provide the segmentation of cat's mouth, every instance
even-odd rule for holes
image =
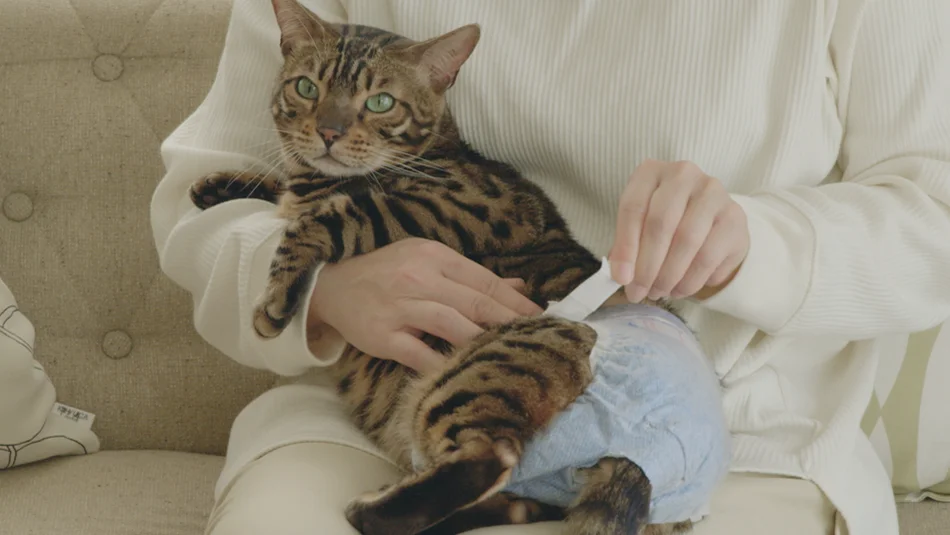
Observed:
[[[285,148],[285,155],[291,161],[302,167],[311,169],[317,171],[327,176],[348,176],[361,174],[361,169],[345,163],[328,152],[325,152],[319,156],[315,157],[303,154],[294,147],[289,146]]]
[[[324,153],[326,154],[314,159],[307,158],[307,162],[311,165],[310,166],[328,176],[353,176],[363,174],[363,167],[355,167],[344,162],[334,156],[329,152]]]
[[[344,163],[328,152],[314,160],[316,162],[325,162],[329,161],[340,165],[347,166]]]

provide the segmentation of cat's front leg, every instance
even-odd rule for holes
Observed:
[[[275,176],[249,171],[226,171],[211,173],[202,177],[193,183],[189,191],[190,198],[194,205],[203,210],[230,200],[253,198],[275,203],[279,194],[279,181]]]
[[[366,219],[354,212],[354,200],[346,195],[338,195],[321,201],[316,207],[301,213],[289,222],[284,231],[271,264],[266,288],[253,313],[253,326],[258,335],[264,338],[274,338],[282,332],[299,309],[310,280],[317,266],[324,262],[335,263],[353,255],[369,251],[363,244],[367,243],[372,247],[382,246],[365,235],[373,236],[372,230]]]

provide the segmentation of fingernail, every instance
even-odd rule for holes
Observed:
[[[653,301],[659,300],[660,299],[666,296],[665,292],[659,290],[653,289],[648,294],[648,298]]]
[[[680,292],[674,291],[670,293],[670,298],[675,299],[680,299],[684,297],[684,296],[685,295]]]
[[[638,303],[644,299],[648,293],[648,289],[646,287],[638,285],[634,285],[631,291],[629,288],[627,294],[630,301],[634,303]]]
[[[634,274],[634,268],[633,263],[622,261],[613,263],[613,278],[616,283],[623,285],[628,285],[632,281]]]

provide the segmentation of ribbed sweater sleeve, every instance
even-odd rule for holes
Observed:
[[[707,307],[743,319],[774,335],[836,335],[855,339],[926,329],[950,317],[950,68],[950,3],[945,0],[881,0],[840,4],[830,50],[839,76],[838,107],[845,130],[838,164],[843,174],[841,183],[756,192],[735,198],[748,213],[751,239],[749,255],[732,283],[704,303]]]

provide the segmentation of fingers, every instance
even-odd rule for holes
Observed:
[[[713,273],[706,282],[706,286],[720,286],[725,284],[730,281],[742,263],[743,259],[741,255],[737,254],[730,254],[723,262]]]
[[[707,175],[693,163],[645,161],[633,174],[621,199],[615,240],[610,253],[612,275],[616,282],[623,284],[628,300],[638,303],[647,297],[654,301],[663,298],[693,295],[706,286],[728,284],[747,253],[749,245],[747,222],[742,207],[731,198],[721,182]]]
[[[508,322],[516,319],[524,314],[510,308],[488,295],[463,284],[447,279],[443,279],[434,283],[428,290],[432,293],[423,297],[447,306],[458,312],[464,317],[479,325],[488,325]]]
[[[653,162],[645,162],[632,175],[621,197],[614,242],[609,257],[612,278],[617,282],[626,286],[631,283],[634,277],[642,229],[652,196],[658,185],[659,177]]]
[[[627,293],[629,299],[634,302],[640,302],[653,287],[654,282],[666,258],[674,235],[677,231],[687,207],[691,193],[691,184],[678,180],[668,178],[662,182],[652,196],[644,222],[636,264],[633,284]]]
[[[730,253],[730,241],[734,238],[722,224],[714,224],[705,242],[695,255],[690,266],[672,291],[672,295],[677,298],[696,294],[709,283],[711,278],[725,262]]]
[[[525,289],[526,284],[524,280],[519,278],[506,278],[502,279],[504,283],[521,292]]]
[[[388,345],[392,359],[424,374],[438,372],[446,366],[446,357],[433,350],[418,338],[406,332],[395,332]]]
[[[390,347],[393,359],[424,373],[434,371],[444,366],[445,357],[431,349],[412,332],[424,332],[447,341],[455,346],[462,346],[483,331],[475,322],[484,324],[509,321],[518,317],[518,313],[504,306],[487,295],[479,292],[473,288],[444,279],[433,287],[433,300],[421,299],[407,300],[403,307],[405,314],[403,322],[410,332],[399,331]],[[524,282],[519,279],[498,279],[499,286],[524,286]]]
[[[446,264],[442,274],[447,278],[486,296],[499,305],[512,311],[521,316],[530,316],[540,314],[543,310],[509,284],[504,283],[503,280],[486,268],[458,254],[456,259]],[[480,301],[468,294],[469,302],[462,308],[456,309],[464,312],[470,318],[480,323],[494,323],[507,321],[513,318],[505,314],[499,315],[501,310],[493,304]]]
[[[717,188],[706,187],[691,199],[674,235],[665,260],[659,270],[648,296],[653,300],[669,297],[672,291],[682,280],[697,254],[706,241],[710,233],[717,214],[724,203]]]
[[[414,328],[445,340],[456,346],[461,346],[482,332],[481,328],[456,308],[450,305],[427,300],[412,300],[405,303],[403,310],[405,314],[404,325]]]

